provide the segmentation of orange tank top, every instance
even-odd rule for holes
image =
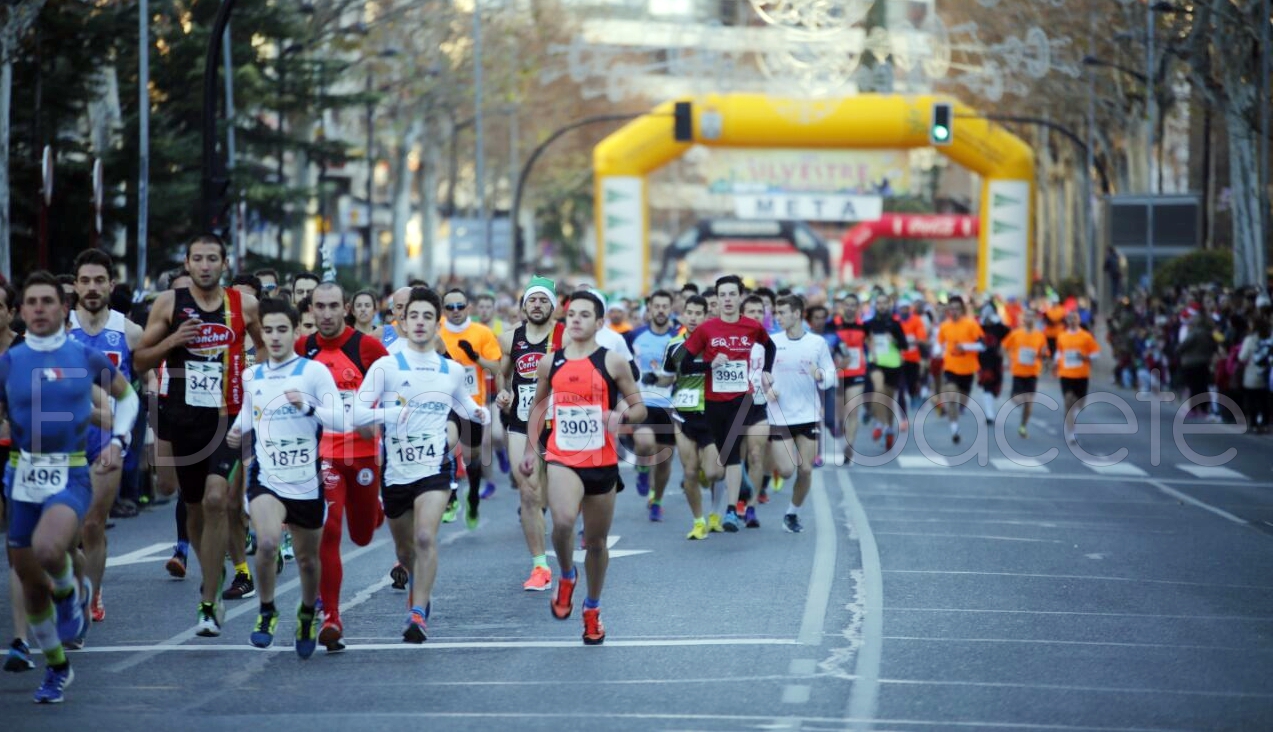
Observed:
[[[617,384],[607,371],[605,364],[607,349],[600,347],[586,358],[568,360],[562,351],[555,352],[550,374],[553,428],[548,442],[545,459],[549,462],[576,468],[591,468],[615,466],[618,462],[614,436],[606,430],[606,418],[617,402],[619,395]]]

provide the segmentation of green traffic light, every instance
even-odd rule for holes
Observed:
[[[943,125],[934,125],[932,129],[932,139],[939,141],[944,141],[948,140],[950,136],[950,132],[949,128]]]

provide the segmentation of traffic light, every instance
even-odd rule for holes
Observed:
[[[950,145],[953,135],[953,123],[952,104],[944,102],[937,102],[932,105],[932,112],[930,128],[930,144],[936,146]]]
[[[678,142],[694,142],[692,102],[675,102],[674,107],[674,140]]]

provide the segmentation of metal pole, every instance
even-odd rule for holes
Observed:
[[[1083,209],[1086,214],[1086,249],[1084,259],[1084,267],[1085,279],[1089,286],[1095,286],[1098,302],[1103,306],[1105,301],[1101,296],[1104,292],[1105,277],[1097,274],[1103,271],[1098,268],[1093,177],[1094,156],[1095,101],[1094,74],[1091,68],[1087,68],[1088,83],[1086,151],[1084,186],[1085,204]],[[1095,14],[1089,14],[1089,56],[1094,52],[1095,22]]]
[[[148,268],[148,198],[149,176],[149,97],[148,93],[149,75],[149,23],[148,0],[139,0],[139,86],[138,90],[139,118],[138,202],[136,235],[137,239],[137,263],[136,286],[139,290],[145,288]]]
[[[277,148],[276,152],[277,164],[277,184],[281,190],[285,185],[284,145],[285,133],[285,111],[283,106],[286,90],[285,84],[286,64],[286,52],[280,39],[278,45],[277,69],[278,81],[278,92],[277,97],[278,109]],[[284,232],[287,219],[285,213],[276,224],[276,245],[275,258],[282,258],[284,250]]]
[[[371,98],[374,86],[373,75],[370,71],[367,76],[366,87],[368,98],[366,120],[367,133],[366,142],[366,158],[367,166],[366,191],[365,195],[367,208],[365,249],[366,267],[364,279],[369,281],[371,273],[371,261],[376,252],[376,248],[373,242],[374,234],[373,220],[374,174],[375,161],[374,150],[374,121],[375,105]]]
[[[1154,12],[1151,4],[1147,3],[1146,12],[1146,121],[1146,188],[1149,193],[1146,211],[1147,220],[1146,231],[1146,267],[1150,291],[1153,287],[1154,263],[1154,228],[1153,165],[1155,105],[1154,58],[1155,33]]]
[[[227,177],[232,177],[235,166],[236,151],[235,142],[235,117],[236,113],[233,94],[233,77],[231,31],[228,22],[223,37],[223,48],[224,76],[227,131]],[[231,206],[229,225],[229,247],[236,255],[236,270],[240,272],[245,271],[244,252],[242,251],[244,243],[239,235],[238,224],[237,206]]]
[[[212,231],[225,222],[219,220],[223,203],[224,167],[216,152],[216,113],[217,109],[216,78],[221,38],[229,21],[236,0],[223,0],[214,22],[208,45],[203,77],[202,140],[202,157],[201,161],[202,175],[202,224],[205,230]]]
[[[475,190],[479,211],[479,227],[487,264],[486,271],[489,276],[493,266],[493,257],[492,244],[489,227],[487,203],[485,192],[485,160],[483,106],[483,68],[481,22],[481,0],[474,0],[473,21],[474,54],[475,140]]]
[[[1255,241],[1256,251],[1255,255],[1257,284],[1262,291],[1268,286],[1267,259],[1267,243],[1269,239],[1270,207],[1270,159],[1269,141],[1270,131],[1270,96],[1273,92],[1270,86],[1270,66],[1273,61],[1270,35],[1271,15],[1270,0],[1262,0],[1260,19],[1261,30],[1260,39],[1262,52],[1261,61],[1261,93],[1259,98],[1261,107],[1260,127],[1261,131],[1259,148],[1260,162],[1260,193],[1259,197],[1261,229]]]

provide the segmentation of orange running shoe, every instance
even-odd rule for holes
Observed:
[[[585,645],[599,645],[603,643],[606,636],[604,628],[599,616],[600,612],[600,608],[585,608],[583,614],[584,630],[582,636]]]
[[[100,590],[93,595],[91,606],[91,617],[93,622],[102,622],[105,618],[105,611]]]
[[[542,566],[535,566],[532,570],[529,578],[523,585],[523,589],[527,591],[546,591],[551,587],[552,577],[552,571],[548,567]]]
[[[563,576],[558,576],[556,593],[550,604],[551,612],[556,619],[565,620],[569,618],[573,611],[573,594],[578,578],[576,569],[576,577],[569,579]]]
[[[343,626],[338,615],[334,613],[327,613],[318,635],[318,642],[324,646],[329,654],[346,650],[343,641]]]

